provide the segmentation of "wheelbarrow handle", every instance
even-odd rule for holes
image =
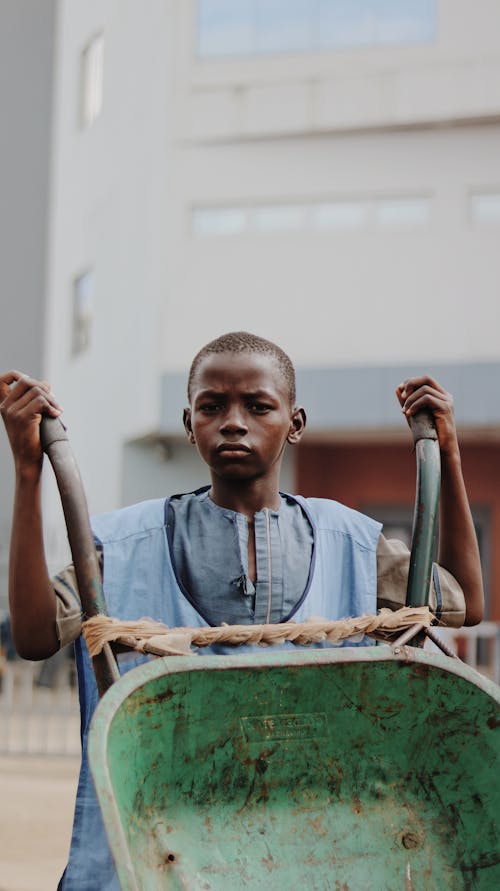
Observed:
[[[426,410],[421,410],[409,420],[415,445],[416,465],[416,490],[410,562],[406,600],[406,605],[414,607],[428,605],[429,592],[437,533],[441,473],[440,468],[440,453],[437,433],[432,413]]]
[[[85,618],[107,613],[100,568],[89,518],[86,498],[79,470],[70,445],[66,429],[59,418],[43,417],[40,426],[40,435],[41,445],[52,466],[60,494],[83,612]],[[116,660],[108,644],[108,649],[103,658],[97,657],[93,660],[97,684],[101,695],[119,676]]]
[[[433,440],[438,441],[438,435],[433,414],[429,410],[423,409],[410,418],[410,427],[415,445],[419,441],[423,439]]]

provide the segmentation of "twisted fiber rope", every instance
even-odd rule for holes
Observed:
[[[229,645],[254,644],[266,646],[290,641],[298,645],[303,645],[325,641],[335,644],[358,635],[367,635],[380,639],[386,639],[419,622],[426,628],[432,624],[433,616],[428,607],[404,607],[396,611],[382,608],[376,616],[368,615],[334,621],[317,618],[312,618],[302,623],[289,622],[274,624],[248,625],[224,625],[216,627],[188,628],[170,628],[163,624],[146,619],[123,622],[111,617],[101,615],[93,617],[83,623],[83,633],[91,656],[99,655],[105,643],[116,642],[136,651],[156,655],[187,655],[193,647],[202,648],[216,643]]]

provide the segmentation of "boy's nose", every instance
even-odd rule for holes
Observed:
[[[240,410],[236,407],[227,411],[222,420],[221,427],[221,432],[229,433],[238,432],[246,432],[248,428]]]

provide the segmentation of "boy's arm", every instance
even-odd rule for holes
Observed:
[[[454,418],[453,399],[435,380],[427,376],[423,376],[405,381],[395,390],[407,420],[422,408],[430,409],[435,419],[441,454],[441,487],[440,506],[439,563],[452,573],[461,586],[464,593],[466,606],[465,625],[475,625],[483,619],[484,598],[479,550],[462,472],[460,455]]]
[[[56,629],[56,599],[46,564],[43,539],[41,500],[41,482],[43,455],[40,444],[39,428],[42,414],[58,417],[60,410],[47,383],[34,380],[15,371],[0,375],[0,409],[13,453],[16,477],[9,566],[9,599],[13,640],[18,652],[22,657],[33,660],[46,658],[60,649]]]

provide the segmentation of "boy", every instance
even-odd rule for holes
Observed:
[[[94,533],[103,551],[104,586],[109,614],[125,620],[149,615],[171,626],[261,622],[302,621],[312,615],[333,619],[377,611],[377,601],[403,604],[409,555],[382,538],[378,523],[335,502],[279,494],[279,474],[284,448],[300,441],[305,427],[305,411],[295,404],[295,376],[290,359],[278,346],[253,335],[240,332],[225,335],[206,345],[192,361],[188,387],[189,406],[183,414],[188,438],[209,468],[211,486],[198,492],[137,505],[94,520]],[[79,634],[81,620],[71,568],[50,581],[43,553],[40,504],[41,457],[38,430],[42,413],[58,417],[60,409],[48,386],[13,372],[0,376],[1,409],[14,454],[16,477],[9,588],[14,641],[22,656],[43,659]],[[434,411],[442,458],[440,564],[439,577],[443,602],[463,598],[466,625],[482,620],[483,598],[478,548],[462,476],[451,398],[433,379],[422,376],[399,386],[396,393],[407,418],[424,406]],[[118,888],[89,777],[86,756],[86,733],[97,696],[85,647],[78,636],[76,646],[82,701],[84,748],[70,859],[60,889],[94,889],[92,877],[99,875],[99,889]]]

